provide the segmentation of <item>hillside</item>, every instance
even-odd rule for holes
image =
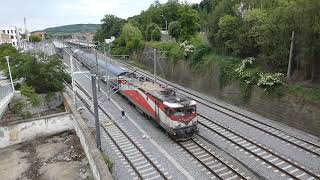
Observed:
[[[71,25],[66,25],[55,27],[45,28],[47,29],[42,30],[42,31],[46,32],[50,34],[62,34],[67,33],[84,32],[96,32],[96,31],[100,26],[100,24],[75,24]]]

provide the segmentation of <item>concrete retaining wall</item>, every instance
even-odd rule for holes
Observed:
[[[1,99],[0,100],[0,120],[2,116],[8,107],[8,105],[13,98],[14,97],[14,93],[9,93],[7,96]]]
[[[98,149],[94,140],[90,132],[89,128],[78,112],[72,105],[72,101],[68,95],[68,94],[64,92],[63,95],[65,100],[65,104],[66,108],[72,112],[74,116],[74,128],[79,138],[85,153],[90,165],[91,169],[93,175],[95,180],[109,180],[113,179],[104,161],[99,149]]]
[[[73,124],[71,116],[69,113],[61,113],[37,118],[29,119],[22,121],[17,122],[12,122],[0,127],[0,148],[1,148],[16,144],[32,140],[37,137],[44,136],[48,136],[59,133],[69,130],[73,129]]]

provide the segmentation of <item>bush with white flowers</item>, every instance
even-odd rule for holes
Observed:
[[[253,57],[249,57],[245,59],[243,59],[238,68],[235,69],[235,71],[239,73],[243,72],[246,68],[248,68],[252,67],[252,66],[254,63],[255,59]]]
[[[264,91],[268,91],[272,89],[272,88],[283,84],[282,78],[284,74],[278,73],[258,73],[257,69],[253,68],[255,67],[255,60],[252,56],[242,60],[241,62],[235,70],[237,74],[239,80],[246,85],[256,85],[264,89]]]
[[[184,40],[184,42],[180,44],[180,48],[183,49],[184,53],[183,53],[185,57],[186,57],[193,53],[194,51],[194,47],[190,42],[186,40],[185,42]]]
[[[256,72],[249,69],[249,68],[253,66],[255,59],[253,57],[249,57],[249,58],[244,59],[235,70],[238,74],[238,78],[242,81],[247,84],[254,84],[256,80],[257,74]]]
[[[283,83],[281,79],[284,75],[285,74],[279,73],[273,73],[275,74],[269,73],[262,73],[258,75],[260,76],[260,77],[257,84],[258,86],[264,88],[265,92],[266,91],[270,88],[275,86],[280,85]]]

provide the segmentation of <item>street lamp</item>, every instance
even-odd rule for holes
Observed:
[[[73,70],[74,72],[73,61],[73,55],[79,51],[77,48],[74,52],[70,53],[70,62],[71,72],[72,84],[73,98],[74,98],[73,101],[74,105],[76,105],[76,98],[75,87],[74,78],[74,74]]]
[[[166,27],[165,30],[168,31],[167,21],[164,15],[159,15],[162,16],[164,18],[166,26],[164,27]]]
[[[7,62],[9,73],[11,83],[12,87],[12,90],[15,91],[14,85],[12,77],[11,70],[9,62],[9,56],[5,56],[5,58]]]

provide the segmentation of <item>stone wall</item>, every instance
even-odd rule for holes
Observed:
[[[273,120],[307,132],[315,135],[320,136],[320,104],[313,104],[304,100],[303,98],[287,96],[279,98],[273,98],[266,96],[262,90],[258,88],[253,89],[251,97],[247,103],[243,103],[239,86],[239,84],[235,82],[227,86],[221,90],[219,86],[219,67],[216,65],[209,65],[206,70],[207,73],[195,72],[185,60],[180,60],[175,63],[173,63],[165,59],[159,59],[160,66],[157,69],[158,75],[163,76],[168,80],[208,95],[213,96],[226,102],[235,105]],[[153,62],[149,59],[144,58],[144,56],[141,56],[140,63],[145,65],[149,71],[153,72]],[[145,51],[152,53],[152,49],[146,48]]]

